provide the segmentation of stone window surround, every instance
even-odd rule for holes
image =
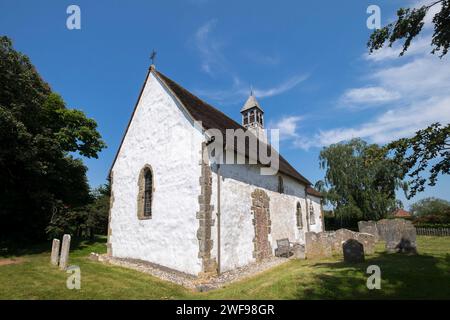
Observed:
[[[149,170],[151,174],[152,178],[152,199],[151,206],[153,206],[153,195],[155,191],[154,174],[152,167],[148,164],[146,164],[140,171],[138,181],[138,188],[139,188],[137,200],[137,216],[139,220],[147,220],[152,219],[152,215],[148,216],[144,215],[145,189],[145,173]]]
[[[301,205],[299,201],[297,201],[296,206],[296,224],[298,229],[303,229],[303,223],[302,219],[303,217],[302,213],[302,209]]]
[[[315,211],[314,210],[313,202],[314,201],[310,200],[309,211],[308,215],[309,217],[309,224],[311,225],[315,225],[316,223]]]
[[[278,175],[278,184],[277,189],[278,193],[283,193],[285,192],[284,185],[284,181],[282,176],[280,175]]]

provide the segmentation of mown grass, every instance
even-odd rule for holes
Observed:
[[[343,263],[341,256],[323,260],[293,260],[251,278],[229,285],[224,288],[203,293],[197,293],[182,287],[133,270],[106,265],[91,261],[87,258],[90,252],[104,253],[105,249],[104,237],[94,242],[75,243],[71,252],[70,264],[80,266],[82,275],[81,282],[81,290],[70,290],[65,287],[68,274],[49,264],[49,251],[41,252],[35,248],[29,252],[20,250],[18,254],[24,261],[20,263],[0,266],[0,299],[450,299],[450,237],[418,237],[419,255],[386,254],[382,243],[378,244],[375,254],[366,258],[366,262],[353,265]],[[373,264],[380,266],[382,274],[381,290],[368,290],[366,286],[367,275],[366,268]],[[10,258],[18,255],[8,253]]]

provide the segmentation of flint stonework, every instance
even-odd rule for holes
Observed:
[[[344,261],[350,263],[355,263],[364,262],[364,251],[363,244],[358,241],[354,239],[349,239],[343,243],[342,248],[343,251]]]
[[[256,189],[251,195],[252,199],[252,206],[251,208],[253,216],[252,222],[253,222],[255,232],[254,245],[254,249],[253,256],[258,262],[263,260],[272,256],[272,248],[270,243],[268,237],[271,232],[271,227],[270,212],[269,207],[270,199],[266,192],[260,189]]]
[[[198,198],[199,210],[196,215],[199,222],[199,226],[197,230],[197,237],[199,244],[198,258],[200,258],[202,262],[202,271],[199,277],[208,277],[217,275],[217,264],[216,259],[211,256],[211,252],[213,247],[213,241],[211,238],[211,228],[214,224],[214,220],[212,218],[212,212],[214,208],[210,203],[212,194],[212,175],[210,166],[202,157],[202,161],[200,161],[201,171],[201,176],[199,179],[201,193]],[[207,145],[203,142],[201,154],[202,156]]]
[[[58,239],[53,239],[52,245],[51,258],[51,264],[58,266],[56,265],[58,265],[60,246],[60,240]]]
[[[71,237],[69,234],[65,234],[63,237],[63,239],[61,249],[61,254],[59,262],[59,267],[61,270],[65,270],[67,268],[69,260],[69,256],[70,248]]]

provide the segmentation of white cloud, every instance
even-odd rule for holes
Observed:
[[[290,78],[282,83],[276,86],[270,88],[262,89],[255,88],[253,91],[254,91],[256,97],[262,97],[260,98],[266,97],[275,96],[290,90],[295,87],[300,83],[304,81],[308,78],[308,75],[304,74],[300,75],[298,75]]]
[[[364,54],[364,59],[374,62],[385,62],[389,60],[394,60],[399,59],[402,48],[403,43],[394,43],[392,47],[386,46],[379,50],[375,51],[371,54],[368,53]],[[432,48],[430,47],[431,39],[430,37],[425,37],[421,36],[413,40],[410,46],[403,57],[406,58],[411,57],[423,54],[426,51],[431,52]]]
[[[310,137],[301,135],[299,132],[301,128],[300,123],[304,120],[304,116],[285,116],[274,122],[270,122],[267,128],[270,129],[278,129],[280,136],[280,140],[286,140],[290,141],[293,147],[308,150],[316,144],[316,139],[311,139]]]
[[[342,103],[351,105],[356,104],[376,104],[390,102],[398,99],[402,96],[397,92],[388,90],[382,87],[377,87],[373,86],[371,87],[358,88],[348,89],[341,98]]]
[[[243,102],[244,98],[250,94],[250,84],[242,80],[233,69],[232,65],[224,54],[224,50],[225,44],[213,36],[213,31],[217,23],[217,19],[211,19],[198,28],[194,35],[194,43],[196,48],[200,54],[201,64],[201,70],[213,77],[219,74],[225,75],[231,79],[231,86],[227,89],[200,89],[194,90],[197,94],[221,103],[227,104]],[[256,97],[261,98],[274,96],[289,91],[308,78],[307,74],[297,74],[280,83],[266,88],[253,87],[253,91]],[[279,58],[261,54],[255,51],[244,51],[253,58],[254,62],[266,64],[279,64]]]
[[[275,122],[270,122],[268,126],[269,129],[279,129],[280,135],[280,139],[289,139],[298,137],[297,131],[298,125],[298,123],[304,118],[300,116],[285,116]]]
[[[384,108],[371,118],[353,125],[319,130],[308,137],[298,132],[292,139],[292,145],[301,148],[306,148],[311,145],[319,147],[359,137],[371,142],[383,144],[399,138],[409,136],[435,122],[443,124],[450,123],[450,56],[445,56],[441,59],[436,55],[431,54],[430,37],[429,31],[424,31],[428,33],[417,39],[413,40],[413,44],[403,57],[398,57],[399,47],[380,49],[376,58],[365,56],[369,64],[364,86],[357,88],[350,88],[344,91],[341,100],[358,104],[383,103]],[[304,145],[299,144],[299,136],[303,136],[308,143]]]
[[[227,61],[223,54],[223,50],[224,44],[211,37],[211,33],[217,23],[217,19],[211,19],[200,27],[195,33],[195,44],[197,48],[200,53],[201,63],[201,69],[208,74],[213,75],[218,71],[222,71],[227,70]]]
[[[321,131],[314,136],[314,141],[320,146],[324,146],[358,137],[377,143],[383,144],[399,138],[412,135],[418,130],[424,128],[434,122],[450,123],[450,95],[444,98],[440,97],[434,98],[430,98],[426,100],[411,104],[406,107],[388,110],[372,120],[354,127],[338,128]]]
[[[244,82],[238,77],[234,75],[232,84],[230,88],[222,90],[198,89],[194,91],[199,95],[211,99],[217,102],[228,104],[240,103],[244,103],[245,98],[250,94],[250,84]],[[304,74],[300,74],[292,77],[278,84],[271,87],[263,88],[253,87],[254,95],[258,98],[264,98],[279,95],[292,89],[308,78],[308,75]]]

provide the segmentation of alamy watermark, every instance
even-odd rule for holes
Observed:
[[[377,265],[371,265],[367,268],[366,273],[370,275],[366,281],[366,285],[369,290],[377,289],[381,289],[381,270],[379,266]]]
[[[79,266],[73,265],[71,266],[70,266],[66,269],[66,273],[70,274],[66,281],[66,287],[70,290],[77,289],[75,290],[80,290],[81,288],[81,271]]]
[[[379,6],[377,5],[369,5],[366,11],[366,12],[371,15],[367,18],[366,22],[367,28],[371,30],[380,29],[381,27],[381,10]]]
[[[66,21],[66,25],[67,29],[72,30],[80,30],[81,28],[81,10],[79,6],[77,5],[69,5],[66,10],[66,13],[69,14]]]
[[[240,128],[236,129],[226,129],[225,131],[211,128],[203,131],[202,122],[195,121],[194,125],[207,139],[206,147],[202,155],[202,161],[208,163],[232,165],[234,164],[241,165],[241,164],[260,165],[260,175],[277,175],[279,168],[279,133],[279,129],[260,129],[256,133],[250,129],[246,130]]]

